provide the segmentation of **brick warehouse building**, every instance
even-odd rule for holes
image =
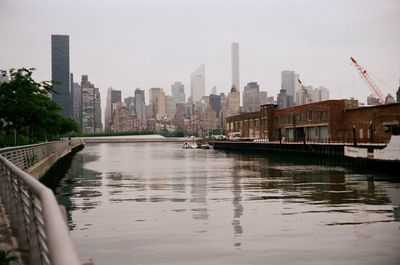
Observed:
[[[227,128],[228,136],[239,136],[243,138],[264,138],[273,141],[277,141],[283,137],[287,141],[299,141],[334,142],[353,142],[354,134],[357,142],[388,142],[392,133],[399,134],[400,107],[399,103],[368,107],[358,107],[358,102],[355,100],[328,100],[325,101],[302,105],[278,110],[276,105],[270,104],[262,105],[260,111],[232,116],[227,118]]]

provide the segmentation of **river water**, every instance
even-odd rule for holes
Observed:
[[[399,175],[387,176],[361,173],[328,161],[257,154],[244,154],[213,150],[184,150],[179,143],[106,143],[100,144],[89,144],[73,157],[71,166],[55,191],[59,201],[67,207],[71,235],[81,257],[92,257],[96,265],[109,264],[362,264],[400,264],[400,190]]]

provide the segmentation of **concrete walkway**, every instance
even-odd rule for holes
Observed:
[[[13,255],[17,257],[17,261],[11,264],[27,264],[27,262],[23,262],[24,259],[26,255],[22,252],[18,250],[18,248],[15,237],[13,237],[8,217],[5,215],[4,210],[3,204],[1,202],[1,198],[0,201],[0,250],[3,251],[12,250],[11,255]]]

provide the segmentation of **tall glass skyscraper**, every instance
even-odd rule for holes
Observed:
[[[184,103],[185,101],[185,94],[184,87],[183,83],[179,82],[175,82],[175,83],[171,85],[171,92],[172,96],[174,99],[176,103]]]
[[[195,103],[200,101],[203,96],[205,96],[205,66],[206,65],[202,64],[191,74],[191,97],[192,103]]]
[[[70,74],[69,46],[69,35],[51,35],[52,63],[52,75],[53,87],[54,93],[53,91],[51,95],[52,99],[62,107],[62,114],[67,117],[72,117],[72,99],[71,95]]]
[[[296,80],[296,76],[295,71],[286,70],[281,72],[281,89],[282,89],[286,90],[286,94],[294,99],[295,97]]]
[[[238,91],[240,91],[239,69],[239,44],[237,43],[232,43],[231,46],[231,55],[232,73],[232,87],[233,87]]]

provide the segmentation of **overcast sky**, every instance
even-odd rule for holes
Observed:
[[[123,91],[123,97],[131,96],[137,87],[147,90],[152,87],[163,87],[168,95],[173,81],[181,81],[185,84],[186,96],[190,94],[190,73],[204,62],[206,67],[206,90],[208,94],[214,85],[219,93],[229,91],[231,84],[230,42],[240,42],[240,72],[241,92],[246,82],[258,81],[262,90],[267,91],[269,96],[276,96],[280,88],[280,71],[285,70],[296,70],[304,85],[325,86],[330,90],[331,98],[345,98],[354,97],[365,102],[370,92],[350,63],[350,56],[354,57],[368,70],[372,73],[375,81],[384,94],[394,94],[399,86],[400,70],[400,0],[296,0],[257,1],[253,0],[234,1],[230,0],[199,1],[183,0],[84,0],[80,1],[64,0],[0,0],[0,69],[23,67],[33,67],[37,68],[35,76],[38,81],[51,79],[51,34],[66,34],[70,36],[70,68],[79,82],[81,74],[88,74],[90,81],[100,88],[103,101],[109,86]]]

